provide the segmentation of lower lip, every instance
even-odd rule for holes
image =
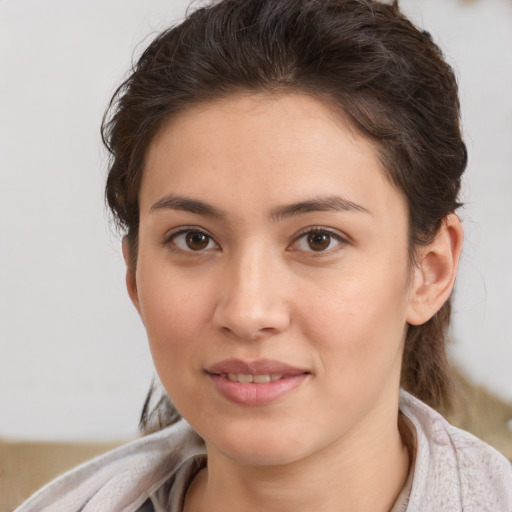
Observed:
[[[302,374],[286,377],[267,383],[246,383],[234,382],[225,377],[211,374],[209,376],[222,396],[237,404],[248,406],[256,406],[268,404],[280,398],[298,387],[306,378],[308,374]]]

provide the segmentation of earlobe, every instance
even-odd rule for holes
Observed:
[[[415,268],[411,290],[411,297],[407,317],[407,322],[412,325],[420,325],[428,321],[443,305],[448,299],[453,289],[464,238],[462,225],[457,215],[451,214],[444,219],[441,227],[434,240],[429,246],[420,249],[417,267]]]
[[[127,237],[125,236],[122,242],[122,248],[123,256],[126,266],[126,285],[129,297],[140,315],[141,311],[139,302],[137,285],[136,278],[136,269],[134,263],[135,259],[132,254],[132,249],[129,242]]]

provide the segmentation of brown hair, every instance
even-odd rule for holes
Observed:
[[[240,92],[300,91],[328,100],[334,109],[340,109],[360,132],[376,141],[385,172],[390,180],[406,197],[409,208],[409,232],[412,264],[416,247],[430,243],[447,215],[456,209],[461,176],[466,166],[467,155],[459,124],[460,115],[456,78],[428,33],[418,29],[400,12],[396,1],[393,6],[369,0],[222,0],[194,11],[180,24],[161,33],[143,53],[128,78],[117,90],[106,113],[102,128],[103,141],[112,155],[106,189],[106,198],[117,222],[124,229],[132,249],[134,267],[136,263],[139,214],[138,196],[148,145],[165,121],[190,106]],[[427,403],[439,407],[448,406],[450,378],[445,350],[445,336],[450,317],[449,301],[425,325],[408,327],[402,372],[402,385]],[[172,422],[176,416],[169,401],[160,401],[159,426]],[[148,399],[142,416],[148,420]]]

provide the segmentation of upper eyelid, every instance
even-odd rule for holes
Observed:
[[[342,241],[348,242],[350,239],[350,237],[342,232],[333,228],[330,228],[322,226],[310,226],[303,229],[298,232],[293,236],[293,240],[296,240],[301,237],[308,234],[316,232],[321,233],[326,233]]]
[[[206,229],[199,226],[193,225],[187,225],[183,226],[179,226],[166,231],[164,235],[164,239],[168,239],[176,235],[189,232],[199,232],[203,233],[211,238],[215,240],[215,237]]]

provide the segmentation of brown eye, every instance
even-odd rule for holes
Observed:
[[[309,233],[307,236],[307,243],[310,249],[314,251],[324,251],[330,246],[331,242],[331,235],[327,233],[319,232],[317,233]]]
[[[327,228],[317,227],[319,228],[312,228],[308,231],[297,237],[289,249],[295,251],[300,251],[304,253],[317,253],[320,255],[324,254],[327,255],[336,252],[347,244],[346,240],[342,235]]]
[[[193,252],[200,252],[220,249],[219,245],[214,240],[210,235],[202,231],[191,229],[183,229],[183,230],[173,234],[165,241],[165,245],[172,249],[177,249],[181,251],[190,253]]]
[[[188,248],[194,251],[199,251],[205,249],[208,245],[210,240],[209,236],[201,232],[193,231],[186,233],[185,238],[186,244]]]

